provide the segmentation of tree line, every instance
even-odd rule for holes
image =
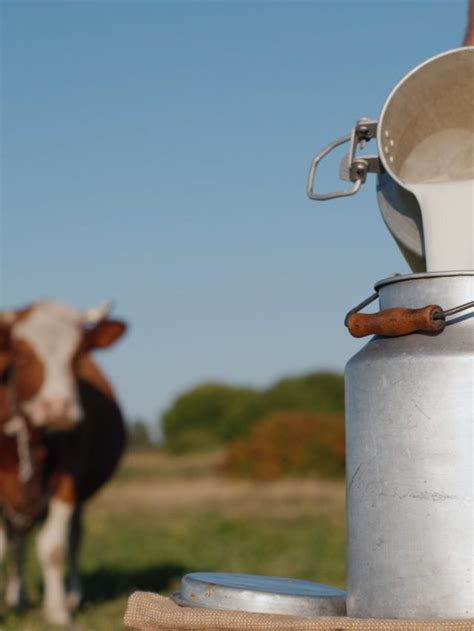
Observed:
[[[221,383],[205,383],[184,392],[178,396],[164,413],[161,420],[165,447],[175,453],[208,449],[227,444],[246,436],[257,423],[275,413],[300,411],[323,413],[344,413],[344,387],[342,374],[328,372],[313,372],[300,376],[284,378],[264,389],[237,386]]]

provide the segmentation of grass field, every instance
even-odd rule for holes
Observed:
[[[86,603],[74,620],[73,630],[110,631],[121,629],[128,594],[137,589],[169,593],[178,588],[180,577],[186,572],[202,570],[232,571],[303,578],[342,586],[344,582],[344,491],[342,483],[310,479],[260,483],[223,479],[214,473],[220,454],[172,457],[158,452],[129,453],[116,477],[91,503],[87,513],[82,562]],[[42,623],[38,606],[40,595],[39,577],[34,555],[29,554],[28,580],[32,609],[20,618],[4,612],[0,628],[6,631],[42,631],[50,628]]]

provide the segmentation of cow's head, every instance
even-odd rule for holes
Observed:
[[[12,399],[11,404],[15,412],[24,415],[33,425],[61,429],[72,427],[81,420],[82,412],[75,375],[75,370],[81,355],[95,348],[105,348],[114,343],[126,331],[126,326],[122,321],[108,319],[109,304],[82,313],[55,301],[44,300],[17,311],[0,313],[0,351],[8,356]]]

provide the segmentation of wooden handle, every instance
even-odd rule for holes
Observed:
[[[347,326],[352,336],[357,337],[362,337],[375,334],[383,336],[393,337],[405,335],[419,331],[436,332],[443,330],[445,323],[444,318],[438,319],[434,318],[435,314],[444,312],[438,305],[430,305],[419,309],[393,308],[387,309],[374,314],[369,314],[355,313],[350,315],[347,320]]]

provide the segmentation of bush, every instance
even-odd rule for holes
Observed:
[[[222,427],[222,437],[227,441],[245,436],[254,425],[263,418],[277,412],[285,411],[344,412],[344,383],[343,376],[339,374],[322,372],[316,372],[305,375],[281,380],[263,392],[251,391],[235,401],[234,405],[229,408]]]
[[[283,379],[267,390],[266,395],[273,409],[286,410],[308,410],[334,412],[344,412],[344,382],[343,375],[325,372],[314,372],[302,376]]]
[[[244,388],[237,388],[227,385],[210,383],[199,386],[179,396],[168,410],[163,414],[163,431],[166,445],[171,451],[180,452],[212,448],[223,441],[225,419],[230,409],[235,406],[239,398],[247,396],[249,391]]]
[[[229,474],[264,480],[270,480],[285,476],[297,476],[315,474],[324,477],[340,477],[344,475],[344,418],[342,413],[318,413],[289,411],[270,415],[255,425],[248,436],[231,444],[220,469]]]
[[[196,451],[210,449],[229,442],[244,436],[263,418],[283,410],[311,412],[342,412],[344,408],[344,384],[342,375],[323,372],[318,372],[296,377],[284,379],[265,390],[259,391],[254,389],[213,383],[201,385],[180,395],[162,417],[162,428],[166,447],[175,452]]]

